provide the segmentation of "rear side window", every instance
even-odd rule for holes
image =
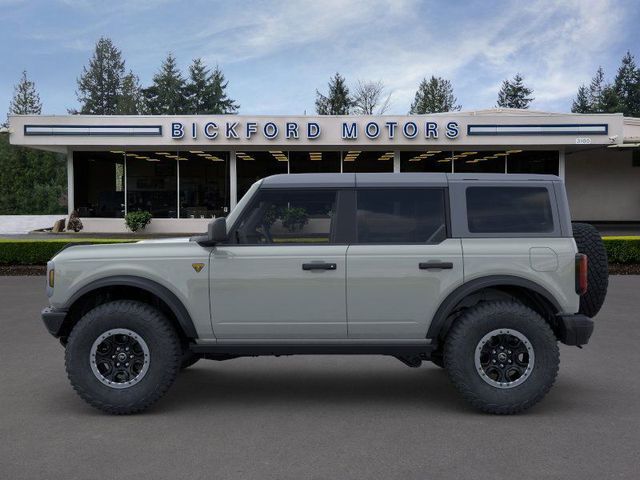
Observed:
[[[443,189],[363,189],[357,191],[357,243],[438,243],[446,238],[445,194]]]
[[[541,187],[512,187],[489,186],[485,187],[470,187],[466,189],[466,201],[469,233],[546,233],[554,231],[553,217],[548,189]]]

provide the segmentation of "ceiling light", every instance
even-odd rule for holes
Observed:
[[[168,152],[153,152],[157,155],[167,156],[170,155]]]
[[[442,151],[438,151],[432,150],[427,152],[427,153],[431,153],[434,154],[438,153],[442,153]]]
[[[123,154],[126,152],[122,151],[110,151],[110,153],[119,154]]]
[[[160,160],[159,159],[151,158],[147,158],[146,161],[151,162],[160,162]]]
[[[508,154],[504,153],[496,153],[496,155],[495,153],[496,157],[501,156],[505,156]]]
[[[449,158],[443,158],[445,159],[441,159],[436,162],[440,163],[447,163],[451,161],[451,159]]]
[[[513,154],[522,152],[524,150],[510,150],[505,153],[509,154]]]
[[[196,154],[201,154],[205,152],[201,151],[188,151],[191,153]]]

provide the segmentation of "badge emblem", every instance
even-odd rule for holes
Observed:
[[[203,263],[193,263],[192,266],[194,270],[198,273],[204,268],[205,264]]]

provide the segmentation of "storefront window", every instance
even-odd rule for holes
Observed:
[[[178,157],[180,209],[179,214],[180,218],[211,218],[221,216],[226,216],[229,210],[229,156],[227,152],[195,151],[177,152]]]
[[[341,152],[337,151],[315,151],[311,152],[305,151],[289,151],[290,166],[289,173],[340,173]]]
[[[177,218],[177,163],[179,156],[170,152],[126,152],[127,160],[127,211],[145,210],[150,212],[154,218]]]
[[[393,172],[393,166],[394,152],[390,150],[380,151],[366,151],[352,150],[343,152],[343,172],[347,173],[360,172]]]
[[[277,150],[271,151],[246,151],[236,152],[237,186],[238,200],[245,194],[252,184],[261,179],[268,176],[278,174],[285,174],[289,172],[288,152]]]
[[[526,151],[516,149],[507,151],[508,155],[507,162],[507,173],[523,173],[548,174],[559,175],[559,153],[557,150],[541,151],[536,151],[532,150]]]
[[[453,151],[454,173],[505,173],[505,165],[507,153],[504,151],[480,151],[469,150],[465,151]]]
[[[74,172],[74,207],[80,217],[95,217],[120,218],[124,216],[124,152],[120,151],[112,152],[74,152],[73,156]]]
[[[452,173],[452,152],[433,149],[432,150],[414,151],[403,151],[400,153],[401,163],[401,172],[431,172]]]

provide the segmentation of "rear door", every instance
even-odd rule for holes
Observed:
[[[220,339],[322,339],[347,338],[346,317],[345,269],[347,244],[339,242],[337,215],[340,194],[336,188],[294,190],[262,189],[243,212],[231,231],[231,244],[216,246],[212,252],[210,273],[212,322],[215,335]]]
[[[448,238],[447,204],[446,187],[424,188],[363,188],[356,190],[356,241],[349,246],[347,254],[347,311],[349,337],[381,339],[425,339],[429,323],[441,300],[463,281],[462,247],[460,239]]]

